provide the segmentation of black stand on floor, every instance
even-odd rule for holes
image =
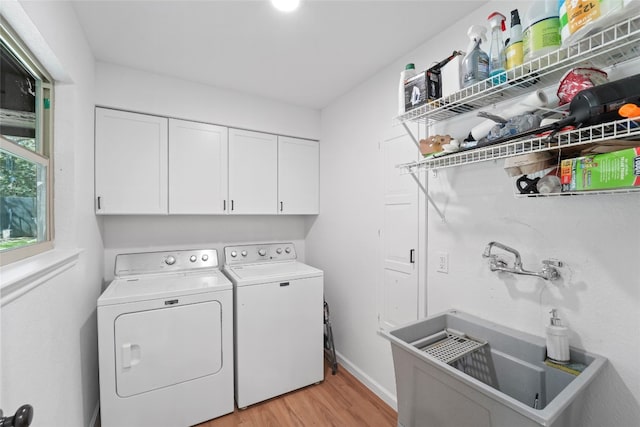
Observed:
[[[324,301],[324,324],[325,326],[324,343],[325,356],[329,362],[331,366],[332,372],[332,376],[336,374],[338,367],[334,344],[332,331],[329,314],[329,307],[326,301]]]

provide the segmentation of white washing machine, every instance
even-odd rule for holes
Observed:
[[[97,306],[100,381],[101,427],[168,426],[190,426],[234,411],[233,352],[233,289],[231,283],[218,268],[217,251],[200,249],[117,255],[115,266],[115,279],[98,299]]]
[[[324,352],[323,271],[297,261],[295,246],[291,243],[234,246],[225,248],[225,263],[223,270],[233,282],[234,288],[235,395],[237,407],[242,408],[323,380],[324,376]]]

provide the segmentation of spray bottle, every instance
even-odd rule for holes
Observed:
[[[505,72],[506,66],[506,59],[502,32],[506,30],[506,24],[505,26],[506,17],[498,12],[494,12],[487,17],[490,24],[491,32],[491,41],[489,53],[489,76],[497,76],[492,79],[492,83],[495,85],[502,83],[506,81],[506,76]]]
[[[518,9],[513,9],[511,13],[510,38],[505,50],[506,62],[506,67],[508,70],[523,64],[523,51],[522,28]]]
[[[486,42],[486,30],[483,26],[473,25],[468,28],[467,34],[470,39],[470,43],[467,50],[467,54],[463,60],[461,78],[461,87],[467,87],[489,78],[489,56],[479,47],[484,39]]]

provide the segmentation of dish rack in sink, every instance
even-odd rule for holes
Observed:
[[[428,356],[435,359],[450,365],[464,357],[484,347],[488,342],[470,337],[463,333],[452,329],[447,328],[442,331],[415,341],[410,344],[424,352]]]

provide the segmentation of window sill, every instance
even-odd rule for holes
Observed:
[[[74,266],[77,262],[82,249],[63,250],[55,249],[0,268],[0,307],[7,304],[55,277]]]

